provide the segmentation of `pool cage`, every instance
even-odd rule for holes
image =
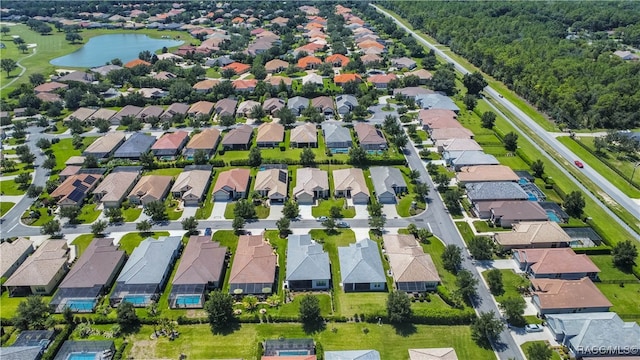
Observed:
[[[52,310],[57,313],[62,313],[67,306],[74,312],[85,313],[89,313],[94,311],[98,299],[102,292],[102,286],[97,285],[90,288],[60,288],[55,294],[49,305]]]
[[[145,307],[154,301],[158,301],[160,297],[158,293],[158,284],[133,284],[117,283],[115,289],[114,289],[110,298],[110,305],[115,308],[120,302],[125,301],[130,302],[135,307]]]
[[[202,308],[204,304],[205,293],[207,286],[203,284],[183,284],[179,285],[173,285],[169,297],[169,304],[171,308]]]

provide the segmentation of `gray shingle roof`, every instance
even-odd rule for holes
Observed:
[[[338,108],[342,106],[342,105],[346,105],[352,107],[358,106],[358,102],[356,97],[352,95],[346,94],[342,94],[344,95],[338,95],[336,98],[336,103]]]
[[[330,142],[352,142],[350,131],[346,128],[334,123],[326,123],[326,122],[322,124],[323,133],[325,137],[325,142],[329,143]]]
[[[485,165],[496,165],[500,163],[494,155],[487,154],[482,151],[474,150],[464,150],[462,151],[445,151],[443,154],[443,158],[450,161],[454,166],[462,166]]]
[[[482,182],[478,183],[466,184],[467,196],[471,202],[486,200],[527,200],[529,195],[521,188],[519,184],[512,182]]]
[[[173,255],[181,245],[181,237],[177,236],[162,237],[157,240],[152,238],[148,238],[142,241],[139,246],[134,249],[118,278],[116,282],[123,282],[127,284],[156,284],[161,282],[173,259]]]
[[[376,194],[380,195],[385,192],[390,192],[395,194],[395,188],[400,187],[408,187],[399,169],[392,167],[371,167],[370,169],[371,177]]]
[[[369,239],[365,239],[354,244],[350,244],[348,247],[338,247],[340,266],[343,284],[350,283],[385,283],[386,279],[377,243]]]
[[[416,96],[416,102],[424,109],[444,109],[451,110],[457,112],[461,109],[454,103],[452,99],[444,95],[438,94],[427,94],[425,95],[420,95]]]
[[[131,158],[138,157],[149,150],[156,140],[155,136],[148,135],[141,133],[134,133],[131,137],[124,142],[115,152],[113,157],[120,158],[118,157]]]
[[[380,360],[381,358],[379,352],[376,350],[349,350],[345,351],[325,351],[325,360]]]
[[[312,240],[308,233],[303,235],[289,235],[288,239],[286,277],[286,281],[297,280],[324,280],[331,279],[329,258],[327,253],[323,251],[323,246]]]

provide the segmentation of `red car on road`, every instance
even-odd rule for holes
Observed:
[[[582,162],[581,162],[577,160],[574,161],[575,165],[579,168],[583,168],[584,167]]]

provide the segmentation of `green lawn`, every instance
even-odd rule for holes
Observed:
[[[2,172],[2,176],[8,176],[17,175],[21,173],[30,173],[34,171],[33,165],[31,164],[26,164],[18,163],[12,171],[4,171]],[[4,154],[8,154],[5,151]]]
[[[169,236],[169,232],[163,231],[156,231],[158,232],[153,232],[148,235],[143,237],[141,233],[135,232],[137,233],[130,233],[126,234],[120,239],[119,244],[120,248],[125,251],[129,256],[133,251],[140,243],[140,242],[148,237],[152,237],[156,239],[162,236]]]
[[[468,223],[461,221],[456,221],[455,224],[458,229],[458,230],[462,236],[463,240],[467,243],[472,239],[474,238],[474,235],[472,230]]]
[[[221,246],[225,246],[230,251],[232,255],[229,260],[229,264],[233,264],[234,259],[239,237],[231,230],[218,230],[212,235],[212,240],[219,242]],[[228,293],[229,289],[228,283],[230,275],[230,265],[225,274],[225,279],[223,283],[223,291]]]
[[[219,71],[217,71],[213,68],[210,68],[206,70],[206,77],[208,78],[212,78],[217,79],[221,78],[221,75]]]
[[[287,238],[280,238],[278,230],[267,230],[264,235],[271,245],[276,251],[278,259],[278,265],[279,269],[286,269],[286,260]],[[286,271],[279,271],[276,286],[273,292],[280,294],[283,302],[284,298],[284,292],[282,291],[283,287],[283,283],[286,275]]]
[[[0,193],[10,196],[25,195],[26,191],[20,189],[18,184],[13,180],[6,180],[4,181],[0,181]]]
[[[177,176],[184,171],[184,169],[178,168],[165,168],[163,169],[157,169],[145,172],[144,175],[155,175],[172,176],[176,177]]]
[[[307,294],[302,293],[294,297],[292,302],[279,306],[276,313],[280,316],[291,317],[295,317],[299,315],[300,304],[301,298]],[[331,303],[331,297],[327,294],[314,294],[314,296],[318,298],[320,303],[321,312],[322,316],[328,316],[333,314]]]
[[[20,302],[25,301],[27,297],[9,297],[9,292],[5,290],[0,298],[0,317],[3,319],[8,319],[13,318]],[[43,296],[42,298],[47,305],[49,303],[52,297],[50,296]]]
[[[521,347],[526,356],[529,347],[536,343],[542,343],[548,346],[548,343],[544,341],[530,341],[522,344]],[[551,360],[560,360],[562,359],[558,352],[554,351],[553,351],[552,355]]]
[[[78,221],[81,223],[91,223],[95,221],[99,216],[101,212],[101,210],[97,210],[97,205],[92,203],[86,203],[82,208],[81,214],[78,217]]]
[[[0,216],[4,216],[15,204],[16,203],[8,202],[0,202]]]
[[[639,280],[631,273],[627,273],[620,270],[613,265],[612,259],[612,255],[592,255],[588,257],[592,260],[592,261],[601,271],[598,276],[603,281],[616,280],[635,281]]]
[[[269,216],[270,208],[267,207],[263,205],[257,205],[259,206],[255,206],[257,217],[259,219],[264,219],[268,217]],[[235,215],[234,217],[235,202],[231,202],[227,204],[224,215],[226,220],[227,219],[234,219]]]
[[[527,279],[511,270],[507,269],[501,269],[503,283],[505,292],[501,295],[495,297],[496,301],[500,302],[507,298],[518,297],[522,296],[520,292],[519,293],[519,288],[524,287],[528,288],[530,283]],[[485,271],[481,273],[486,282],[486,276],[487,272]]]
[[[353,218],[355,215],[355,207],[345,207],[345,198],[337,198],[335,199],[322,199],[318,200],[318,205],[312,207],[312,215],[316,218],[320,216],[329,216],[331,207],[336,206],[340,207],[342,210],[342,214],[343,218]]]
[[[397,210],[399,216],[403,217],[407,217],[419,214],[426,209],[426,205],[422,198],[421,198],[415,194],[408,194],[410,195],[405,195],[399,198],[399,200],[396,206]],[[415,207],[412,208],[412,203],[416,203]]]
[[[78,259],[81,256],[92,241],[95,238],[93,234],[84,234],[79,236],[73,240],[72,245],[76,245],[76,255]]]
[[[595,283],[598,288],[607,298],[613,305],[610,311],[618,313],[623,319],[627,319],[631,321],[637,321],[640,314],[640,283],[625,283],[623,287],[618,284],[606,284],[597,282]]]
[[[183,210],[177,210],[180,203],[178,200],[174,200],[170,195],[165,201],[166,208],[166,212],[168,217],[168,220],[178,220],[181,216],[183,212]]]
[[[513,229],[498,227],[494,226],[489,223],[489,221],[474,221],[473,224],[477,232],[481,233],[484,232],[489,232],[506,231],[510,231]]]
[[[122,214],[125,222],[134,222],[141,214],[143,210],[142,208],[138,207],[130,207],[130,208],[122,210]]]
[[[65,163],[70,157],[75,156],[80,156],[82,152],[82,149],[75,149],[72,144],[72,138],[67,138],[65,139],[61,139],[57,144],[52,144],[51,148],[52,152],[55,157],[56,161],[56,166],[52,171],[59,171],[65,168]],[[99,137],[84,137],[84,149]]]

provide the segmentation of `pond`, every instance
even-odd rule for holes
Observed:
[[[185,41],[166,39],[155,39],[143,34],[112,34],[108,35],[103,35],[91,38],[85,45],[76,51],[68,55],[51,60],[51,64],[58,66],[77,67],[94,67],[103,65],[115,58],[121,59],[123,63],[136,59],[139,53],[145,50],[153,52],[164,47],[172,47],[181,45]]]

